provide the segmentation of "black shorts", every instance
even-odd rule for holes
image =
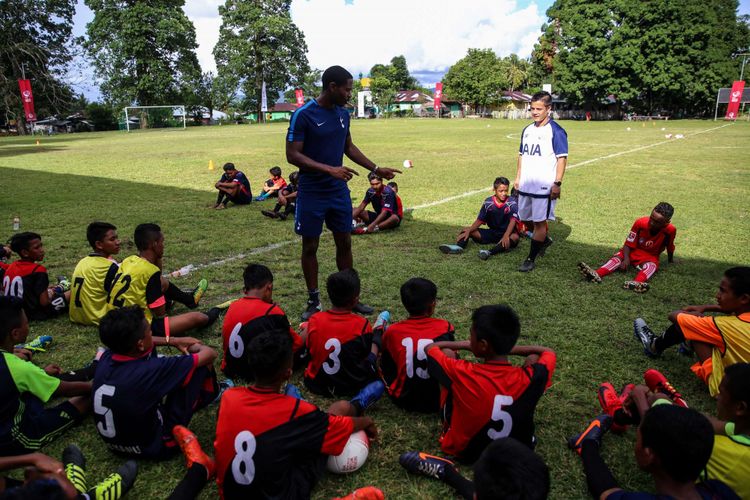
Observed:
[[[26,407],[18,422],[14,421],[9,435],[0,437],[0,456],[12,456],[30,453],[36,451],[52,442],[69,428],[82,420],[83,416],[70,402],[66,401],[54,407],[43,408],[40,401],[35,398],[24,398]]]
[[[481,238],[477,243],[482,244],[497,244],[502,238],[504,233],[496,230],[485,228],[478,229],[480,234]]]
[[[240,191],[237,196],[233,197],[229,196],[229,201],[239,205],[246,205],[252,203],[252,197],[250,194]]]
[[[370,222],[374,221],[380,213],[368,210],[367,212],[369,219]],[[397,227],[400,226],[400,225],[402,218],[398,216],[395,212],[391,212],[392,215],[397,215],[398,219],[398,220],[397,224],[393,227]]]

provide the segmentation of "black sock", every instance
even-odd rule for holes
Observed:
[[[220,191],[217,197],[216,205],[217,203],[217,205],[222,203],[223,200],[226,195],[226,194]]]
[[[175,285],[169,282],[169,286],[165,292],[165,297],[168,299],[179,302],[189,307],[195,307],[195,303],[194,298],[192,292],[187,292],[182,290]]]
[[[602,493],[610,489],[618,487],[618,483],[607,466],[600,454],[599,445],[595,442],[591,440],[584,440],[581,449],[581,455],[588,488],[593,498],[600,498]]]
[[[467,238],[468,239],[456,241],[458,242],[455,244],[464,249],[466,249],[467,245],[468,245],[469,239]]]
[[[208,316],[209,320],[205,327],[208,327],[212,325],[219,317],[222,311],[222,310],[216,307],[213,307],[204,313]]]
[[[295,204],[293,203],[289,203],[287,202],[286,206],[285,204],[285,209],[284,211],[285,215],[289,215],[289,214],[294,212],[295,208]]]
[[[308,304],[319,304],[320,302],[320,298],[319,300],[320,293],[318,288],[312,290],[308,290],[308,294],[309,296],[308,300]]]
[[[685,338],[678,324],[674,323],[659,337],[656,337],[653,343],[653,347],[656,352],[660,353],[670,347],[678,344],[684,341]]]
[[[282,205],[280,203],[276,203],[276,204],[273,210],[275,212],[279,212],[281,208]]]
[[[544,244],[544,242],[539,242],[536,240],[532,239],[529,254],[527,258],[528,260],[535,261],[540,251]]]
[[[506,251],[507,250],[501,246],[503,245],[497,244],[489,250],[490,255],[496,255],[500,253],[502,253]]]
[[[187,471],[185,475],[175,488],[167,500],[191,500],[195,499],[207,483],[207,470],[203,465],[194,462],[192,466]]]
[[[442,481],[453,488],[462,497],[467,500],[473,500],[475,491],[474,483],[459,473],[454,466],[445,466],[445,476]]]

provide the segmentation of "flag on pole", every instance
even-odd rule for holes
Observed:
[[[296,101],[296,105],[299,109],[304,103],[304,97],[303,90],[301,89],[296,89],[295,92]]]
[[[265,81],[263,81],[262,86],[261,107],[261,111],[263,112],[267,112],[268,110],[267,102],[266,87]]]
[[[24,109],[25,120],[31,122],[36,121],[36,115],[34,109],[34,101],[30,81],[26,79],[19,79],[18,82]]]
[[[442,82],[437,82],[435,91],[434,100],[434,108],[439,117],[441,105],[442,96],[443,90],[443,86]]]
[[[744,80],[734,82],[730,93],[730,97],[725,118],[725,119],[730,120],[736,120],[738,114],[740,103],[742,96],[744,88]]]

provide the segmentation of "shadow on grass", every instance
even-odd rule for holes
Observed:
[[[45,144],[36,145],[32,143],[27,145],[23,145],[3,146],[0,150],[0,158],[7,157],[14,157],[33,154],[53,152],[66,150],[68,148]]]
[[[389,309],[397,321],[406,317],[398,295],[401,283],[414,276],[423,276],[437,283],[439,296],[436,313],[457,325],[457,338],[468,339],[471,312],[482,304],[506,302],[517,311],[523,324],[520,343],[546,345],[558,351],[558,363],[552,386],[537,408],[538,451],[552,468],[553,498],[583,497],[586,493],[578,457],[564,448],[564,438],[581,430],[589,418],[597,414],[596,386],[607,379],[617,385],[639,381],[645,368],[655,367],[663,371],[694,407],[713,413],[713,403],[688,368],[691,361],[671,353],[658,361],[645,358],[632,336],[632,318],[642,316],[658,331],[666,326],[666,313],[685,304],[710,302],[723,271],[736,263],[680,257],[681,245],[677,240],[678,265],[663,264],[647,294],[637,295],[621,289],[622,282],[636,274],[608,276],[601,285],[587,283],[578,274],[576,263],[584,260],[595,267],[608,259],[627,234],[616,235],[609,247],[581,242],[574,225],[550,223],[550,233],[555,242],[533,273],[518,273],[517,268],[528,252],[528,240],[523,240],[517,249],[482,262],[477,255],[478,245],[470,243],[464,255],[442,256],[437,245],[452,241],[460,227],[433,222],[434,213],[414,211],[399,229],[352,238],[355,265],[362,278],[362,300],[380,310]],[[12,196],[0,197],[0,211],[9,225],[12,214],[20,212],[24,229],[42,233],[51,275],[71,273],[76,262],[88,252],[84,228],[91,220],[107,220],[117,225],[121,236],[128,241],[138,222],[159,222],[166,235],[165,265],[168,271],[189,263],[204,264],[284,240],[291,244],[208,268],[174,282],[187,289],[202,275],[211,283],[204,303],[212,304],[240,294],[243,267],[250,260],[268,265],[275,274],[274,297],[295,324],[307,298],[299,262],[300,249],[291,224],[263,218],[259,209],[274,207],[272,201],[215,212],[204,207],[216,198],[212,192],[100,178],[2,168],[5,188]],[[404,475],[397,465],[398,455],[409,448],[437,452],[439,427],[436,416],[405,415],[385,399],[371,412],[381,429],[381,441],[372,448],[368,465],[356,474],[330,477],[319,486],[315,498],[332,498],[369,483],[380,487],[391,497],[445,497],[450,493],[437,482]],[[54,362],[68,368],[85,364],[99,343],[94,329],[73,326],[64,318],[32,325],[32,335],[54,334],[54,348],[36,357],[39,364]],[[91,477],[104,477],[118,466],[121,460],[109,453],[98,438],[90,419],[44,450],[55,457],[69,441],[81,443],[91,464]],[[139,498],[160,498],[175,485],[185,470],[180,456],[163,464],[143,463],[134,494]],[[626,488],[649,488],[645,475],[633,472],[632,434],[622,438],[607,436],[607,459]],[[208,451],[215,435],[215,409],[199,412],[190,424]],[[335,249],[329,233],[324,233],[319,250],[321,284],[335,268]],[[220,348],[219,324],[200,335],[209,344]],[[486,194],[476,194],[476,203],[462,212],[463,219],[471,221]],[[216,497],[215,486],[207,487],[204,498]],[[133,252],[132,247],[124,246],[120,260]],[[326,407],[329,402],[312,397],[313,401]],[[300,383],[301,373],[296,373],[293,380]]]

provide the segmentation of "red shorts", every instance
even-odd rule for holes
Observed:
[[[639,249],[631,249],[630,256],[630,262],[632,266],[639,266],[647,262],[651,262],[657,265],[658,268],[659,262],[659,256],[644,251]],[[624,255],[622,249],[614,255],[624,260]]]

